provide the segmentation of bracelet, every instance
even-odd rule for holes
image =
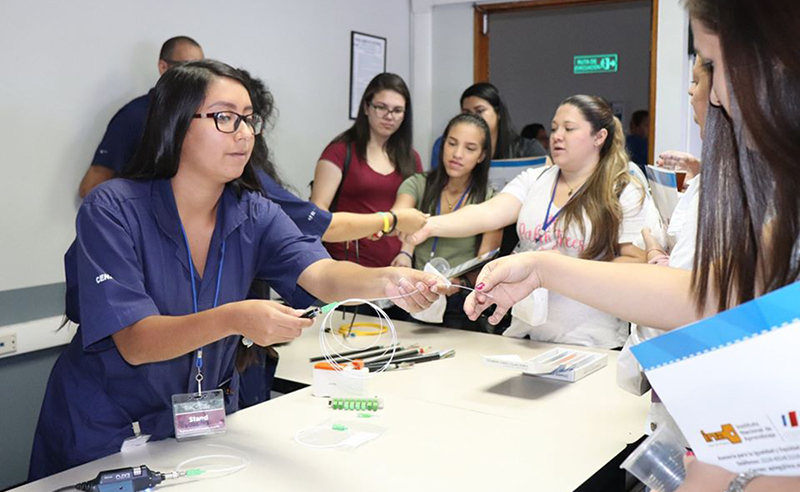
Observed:
[[[390,210],[389,211],[393,219],[393,222],[391,227],[386,234],[390,234],[394,232],[397,226],[398,219],[397,216],[394,211]]]
[[[413,265],[413,255],[404,250],[400,250],[398,254],[398,255],[402,254],[408,257],[412,262]]]
[[[383,227],[381,233],[382,231],[385,235],[386,234],[390,233],[389,214],[385,212],[377,212],[381,217],[383,220]]]
[[[742,472],[737,475],[730,483],[725,492],[744,492],[748,484],[754,479],[760,475],[748,472]]]

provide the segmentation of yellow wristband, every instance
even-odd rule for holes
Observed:
[[[378,212],[381,216],[383,219],[383,227],[382,232],[385,233],[389,233],[391,229],[391,226],[389,218],[389,214],[385,212]]]

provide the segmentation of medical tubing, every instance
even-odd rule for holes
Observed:
[[[208,459],[228,459],[239,460],[241,463],[237,465],[216,469],[206,466],[201,469],[204,474],[232,474],[246,468],[251,464],[252,460],[247,454],[230,447],[222,445],[210,444],[207,446],[227,449],[241,453],[244,455],[224,454],[212,454],[193,457],[180,462],[176,467],[177,472],[189,477],[193,475],[196,477],[202,474],[200,473],[189,474],[190,472],[201,471],[198,468],[186,469],[187,464],[198,461]]]
[[[393,300],[409,296],[419,292],[419,290],[415,290],[406,294],[381,298],[367,299],[349,299],[333,303],[334,307],[326,313],[320,325],[319,335],[320,347],[324,359],[334,370],[343,372],[345,376],[356,378],[368,378],[373,377],[388,369],[391,365],[398,346],[397,331],[391,319],[375,302],[386,300]],[[366,372],[346,371],[344,365],[357,359],[353,359],[336,351],[327,341],[326,332],[334,333],[331,323],[331,316],[341,305],[350,303],[359,304],[365,304],[373,309],[376,313],[380,323],[379,331],[386,327],[390,337],[390,342],[380,356],[388,356],[386,362],[373,371]],[[366,350],[379,344],[383,335],[379,334],[370,346],[362,350]],[[453,284],[456,288],[472,291],[477,289],[464,286]],[[352,349],[341,341],[337,337],[336,340],[340,347]],[[488,297],[492,295],[484,294]]]

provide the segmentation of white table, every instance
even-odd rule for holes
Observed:
[[[527,490],[571,492],[641,435],[650,398],[637,398],[615,387],[616,353],[609,351],[609,366],[575,383],[550,381],[483,366],[480,355],[517,353],[525,359],[553,346],[544,344],[470,332],[396,323],[402,342],[456,349],[455,358],[425,363],[410,369],[384,373],[370,381],[370,391],[384,399],[385,408],[368,422],[387,428],[383,436],[352,451],[309,449],[292,441],[298,430],[320,423],[333,416],[350,419],[353,413],[329,410],[325,399],[313,397],[307,388],[229,416],[228,431],[224,436],[179,443],[172,439],[155,443],[130,453],[113,455],[22,487],[20,491],[49,491],[73,483],[91,479],[101,470],[144,464],[157,471],[168,471],[188,457],[221,452],[208,444],[225,444],[248,454],[253,463],[247,469],[230,476],[179,485],[177,490],[258,490],[449,491]],[[282,348],[277,377],[308,384],[311,380],[311,367],[307,357],[320,354],[317,329],[309,329],[300,339]]]

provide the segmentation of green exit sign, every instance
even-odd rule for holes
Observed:
[[[603,54],[601,55],[588,55],[574,56],[573,73],[576,74],[601,73],[609,73],[618,71],[618,54]]]

